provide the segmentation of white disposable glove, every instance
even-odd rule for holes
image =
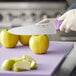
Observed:
[[[46,18],[48,19],[44,19],[37,23],[38,24],[40,24],[52,22],[58,19],[54,18]]]
[[[56,19],[59,20],[63,20],[63,22],[60,27],[60,31],[62,31],[69,32],[70,30],[75,31],[76,31],[76,9],[73,9],[68,11],[58,18]]]

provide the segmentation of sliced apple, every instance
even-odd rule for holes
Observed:
[[[31,62],[33,59],[34,61],[36,60],[31,57],[32,56],[27,55],[23,55],[22,58],[27,60]]]
[[[14,71],[16,72],[23,71],[23,69],[18,68],[14,67],[13,70]]]
[[[30,62],[26,61],[18,61],[20,62],[16,62],[13,67],[16,68],[18,68],[24,70],[30,70],[31,69],[31,65]]]
[[[25,60],[29,61],[31,65],[31,69],[36,69],[37,67],[37,65],[35,59],[28,55],[23,55],[22,59],[23,57],[23,60]]]
[[[16,57],[11,58],[16,61],[14,62],[22,61],[22,58]]]
[[[7,60],[5,60],[2,64],[2,69],[5,70],[11,70],[12,69],[15,62],[15,60],[11,59]]]
[[[37,65],[35,61],[33,59],[31,62],[31,69],[36,69],[37,67]]]

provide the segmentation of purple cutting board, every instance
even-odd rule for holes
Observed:
[[[72,49],[73,47],[73,43],[71,42],[51,42],[47,52],[44,54],[38,55],[40,54],[35,54],[30,50],[28,46],[23,46],[20,44],[15,48],[3,48],[5,47],[0,48],[0,76],[52,76],[61,62],[65,57]],[[37,69],[36,70],[24,71],[19,72],[7,71],[2,70],[1,67],[2,62],[6,59],[11,59],[13,57],[22,57],[22,55],[23,55],[26,54],[32,56],[37,62]]]

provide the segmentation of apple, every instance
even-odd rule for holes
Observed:
[[[32,35],[19,35],[19,40],[21,43],[21,44],[25,45],[29,45],[29,40],[31,36]]]
[[[10,60],[5,60],[2,64],[2,69],[5,70],[11,70],[12,69],[15,62],[15,60],[9,59]]]
[[[29,46],[33,53],[37,54],[41,54],[46,53],[49,46],[49,39],[47,35],[32,35],[32,36],[29,41]]]
[[[14,62],[18,62],[24,60],[22,58],[16,57],[11,58],[16,61]]]
[[[32,56],[27,55],[23,55],[22,57],[23,59],[29,61],[30,63],[33,59],[35,62],[34,58],[30,57]]]
[[[14,67],[13,70],[14,71],[16,72],[23,71],[23,69],[18,68]]]
[[[31,67],[30,62],[26,61],[18,61],[20,62],[16,62],[13,66],[14,68],[18,68],[24,70],[31,70]]]
[[[36,61],[32,60],[31,63],[31,69],[37,69],[37,66]]]
[[[7,48],[11,48],[15,47],[17,43],[19,38],[18,35],[15,35],[8,32],[8,29],[4,29],[6,30],[2,30],[0,34],[0,39],[2,46],[6,47]]]
[[[24,55],[20,58],[21,57],[14,57],[10,59],[6,60],[2,63],[2,69],[5,70],[11,70],[16,72],[21,71],[27,70],[36,69],[37,67],[36,61],[34,60],[35,59],[28,55]]]
[[[35,60],[35,59],[28,55],[23,55],[22,57],[24,61],[26,60],[30,62],[31,66],[31,69],[36,69],[37,68],[37,64]]]

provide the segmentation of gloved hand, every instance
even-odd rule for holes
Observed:
[[[63,22],[60,27],[60,31],[62,31],[69,32],[70,30],[75,31],[76,31],[76,9],[73,9],[68,11],[58,18],[56,19],[59,20],[63,20]]]
[[[46,18],[48,19],[44,19],[37,23],[38,24],[47,23],[57,20],[56,18]]]

